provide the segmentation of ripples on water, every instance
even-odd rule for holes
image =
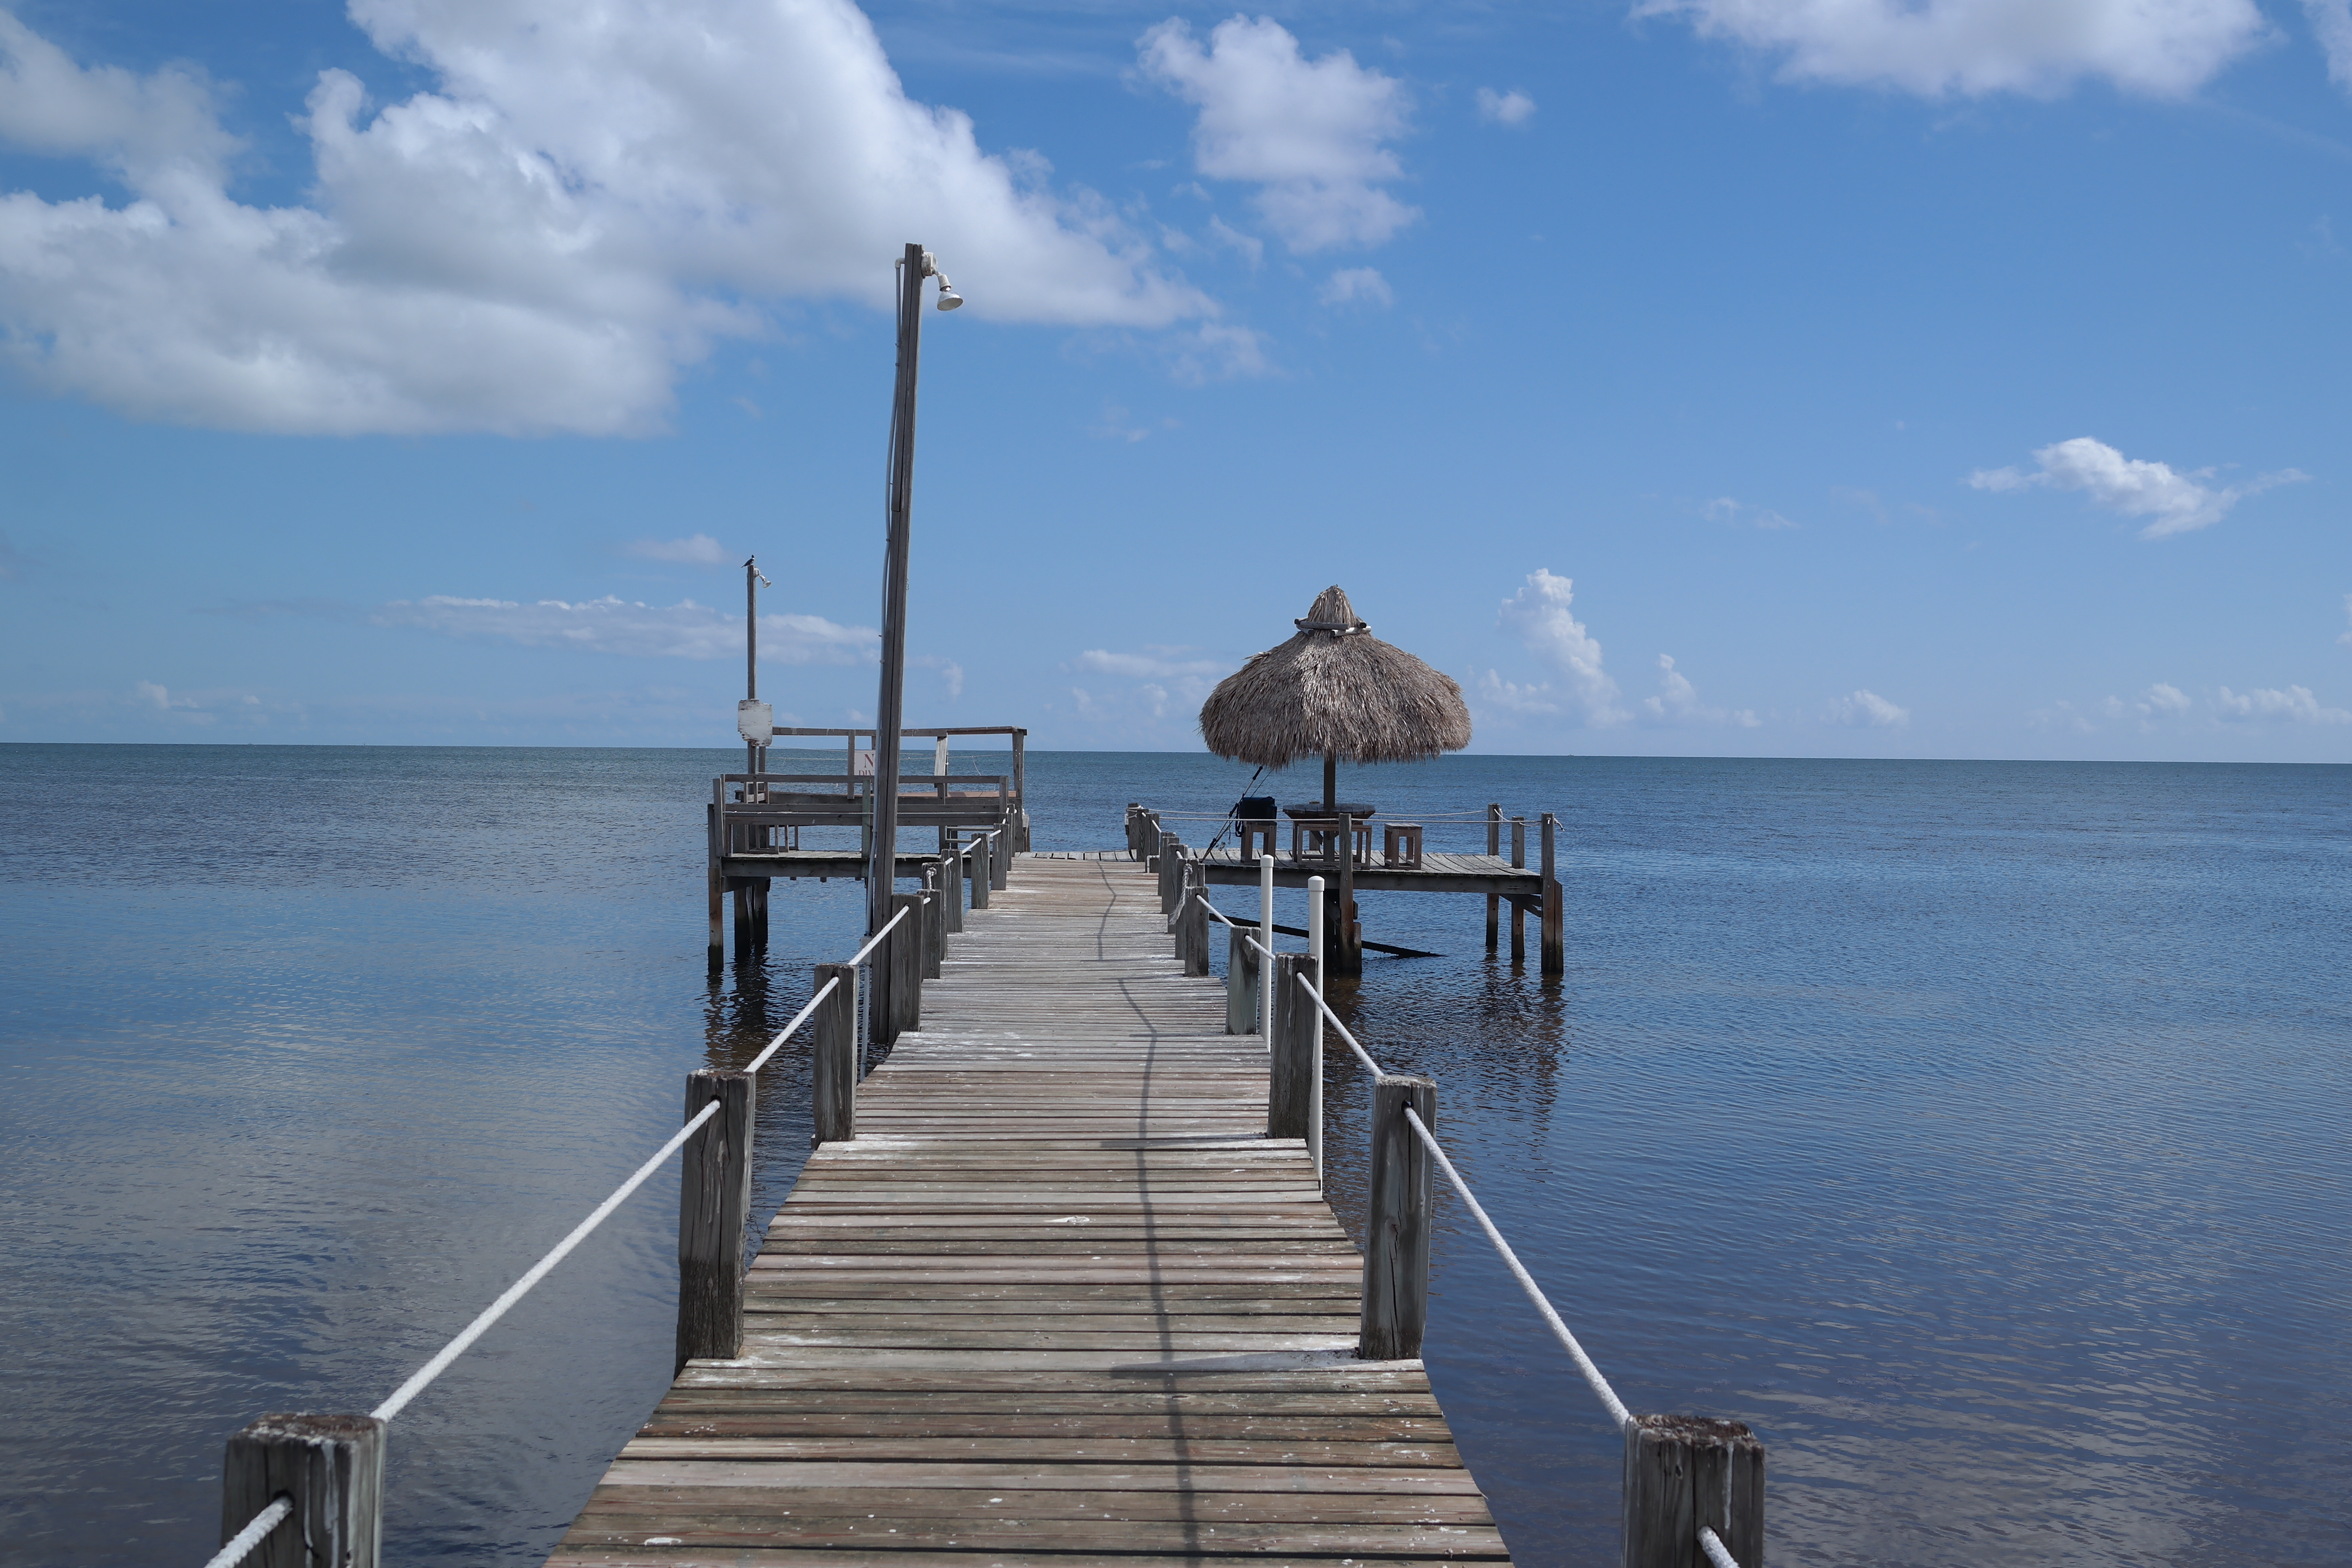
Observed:
[[[2352,1169],[2352,768],[1457,758],[1362,774],[1349,794],[1432,822],[1431,847],[1475,847],[1482,830],[1435,820],[1486,803],[1561,813],[1570,972],[1556,983],[1485,957],[1476,899],[1366,895],[1366,931],[1448,956],[1372,963],[1347,1011],[1382,1059],[1439,1079],[1441,1134],[1630,1405],[1748,1418],[1769,1442],[1771,1556],[1777,1563],[2338,1563],[2352,1556],[2347,1169]],[[364,1409],[385,1394],[676,1124],[685,1070],[744,1061],[806,994],[808,964],[845,953],[861,919],[854,883],[781,892],[765,960],[710,983],[702,966],[701,803],[727,752],[0,746],[0,1158],[1,1339],[8,1347],[0,1559],[28,1563],[201,1562],[215,1538],[220,1438],[263,1409]],[[675,1184],[657,1180],[394,1425],[388,1528],[394,1561],[536,1563],[665,1385],[671,1331]],[[1473,1227],[1446,1205],[1431,1373],[1522,1563],[1602,1563],[1615,1559],[1617,1439]],[[1127,799],[1213,811],[1247,774],[1198,757],[1035,754],[1029,763],[1039,847],[1112,845]],[[788,1049],[762,1081],[760,1212],[782,1201],[807,1143],[805,1056]],[[1332,1061],[1334,1198],[1360,1209],[1363,1085]]]

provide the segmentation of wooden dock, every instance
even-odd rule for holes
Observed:
[[[757,1564],[766,1568],[1072,1568],[1076,1564],[1508,1562],[1485,1500],[1459,1458],[1420,1363],[1356,1360],[1362,1259],[1320,1194],[1302,1141],[1267,1139],[1267,1058],[1260,1037],[1226,1035],[1223,990],[1172,958],[1154,877],[1132,860],[1027,857],[989,909],[971,910],[939,977],[923,986],[922,1022],[857,1089],[856,1140],[820,1146],[769,1230],[751,1271],[741,1355],[690,1363],[596,1489],[551,1563]]]

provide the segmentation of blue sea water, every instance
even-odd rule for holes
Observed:
[[[1769,1557],[1779,1564],[2323,1564],[2352,1561],[2352,767],[1458,758],[1351,774],[1345,793],[1429,825],[1431,847],[1477,847],[1483,805],[1559,814],[1570,963],[1557,980],[1486,952],[1475,898],[1366,894],[1366,934],[1444,955],[1371,963],[1336,1003],[1384,1062],[1438,1079],[1440,1134],[1628,1404],[1748,1419],[1769,1444]],[[711,977],[702,955],[701,801],[736,752],[0,746],[0,1561],[198,1563],[216,1541],[220,1439],[260,1411],[372,1406],[674,1127],[687,1069],[746,1060],[806,994],[809,964],[845,955],[862,921],[854,883],[779,891],[768,951]],[[665,1173],[394,1426],[387,1542],[394,1563],[535,1563],[668,1381],[676,1183]],[[1431,1375],[1520,1563],[1592,1565],[1615,1560],[1617,1438],[1473,1226],[1449,1203],[1437,1250]],[[1042,752],[1027,760],[1038,847],[1114,846],[1126,801],[1212,814],[1241,793],[1249,772],[1202,757]],[[761,1212],[788,1191],[807,1140],[805,1057],[788,1049],[761,1082]],[[1363,1084],[1335,1052],[1328,1075],[1334,1198],[1351,1221],[1360,1204]]]

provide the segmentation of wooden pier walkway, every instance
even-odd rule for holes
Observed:
[[[1506,1549],[1417,1363],[1355,1360],[1362,1259],[1320,1194],[1301,1141],[1267,1139],[1265,1042],[1226,1034],[1220,984],[1185,976],[1171,953],[1153,877],[1132,860],[1023,858],[990,909],[971,911],[939,978],[924,985],[922,1023],[857,1089],[856,1139],[816,1149],[751,1266],[742,1355],[690,1363],[596,1489],[551,1563],[757,1564],[763,1568],[1071,1568],[1076,1564],[1508,1562]]]

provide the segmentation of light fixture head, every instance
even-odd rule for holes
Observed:
[[[942,311],[949,311],[960,308],[964,302],[962,297],[955,291],[951,283],[943,273],[937,274],[940,289],[936,307]]]

